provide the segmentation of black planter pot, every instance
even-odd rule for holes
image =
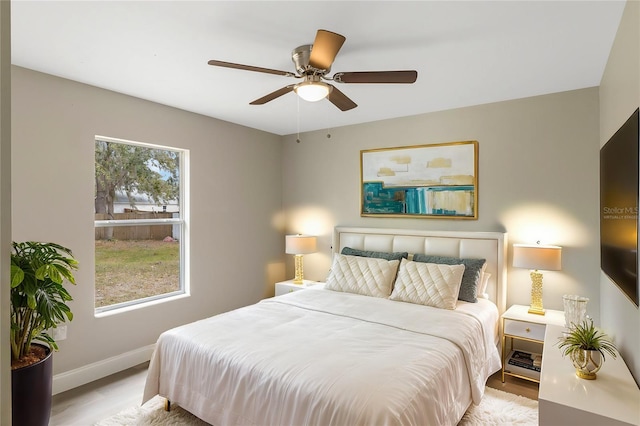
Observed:
[[[47,426],[50,418],[52,395],[53,364],[52,359],[52,351],[48,348],[42,345],[37,345],[46,349],[48,353],[45,359],[35,364],[17,369],[12,370],[12,426]]]

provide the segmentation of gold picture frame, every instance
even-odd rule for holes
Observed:
[[[360,150],[361,186],[361,216],[370,217],[405,217],[451,219],[478,219],[478,141],[461,141],[455,142],[364,150]]]

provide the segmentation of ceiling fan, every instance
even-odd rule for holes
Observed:
[[[213,60],[208,61],[208,65],[258,72],[278,75],[303,79],[300,83],[288,85],[251,102],[250,105],[262,105],[294,90],[303,99],[309,101],[317,101],[326,98],[343,112],[354,108],[358,105],[334,86],[324,82],[324,80],[339,83],[391,83],[410,84],[415,82],[417,78],[417,70],[385,71],[339,72],[330,77],[328,75],[336,56],[346,39],[344,36],[330,31],[319,29],[317,33],[313,44],[299,46],[292,51],[292,59],[296,68],[296,73],[228,62]]]

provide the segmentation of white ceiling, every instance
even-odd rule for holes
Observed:
[[[598,86],[625,6],[625,1],[390,1],[260,2],[234,1],[12,1],[12,60],[13,64],[281,135],[315,130],[588,87]],[[414,85],[335,84],[359,106],[343,113],[326,100],[311,104],[290,93],[259,107],[248,103],[297,80],[281,76],[208,66],[207,61],[213,59],[294,72],[290,53],[296,46],[313,43],[317,28],[343,34],[347,38],[330,72],[417,69],[419,78]]]

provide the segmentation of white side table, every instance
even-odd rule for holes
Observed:
[[[545,315],[530,314],[528,311],[529,307],[522,305],[512,305],[502,316],[503,323],[502,332],[502,382],[505,382],[505,375],[508,375],[535,382],[539,382],[540,372],[508,364],[509,357],[514,349],[513,341],[517,340],[535,343],[541,347],[543,346],[546,326],[551,324],[564,325],[565,320],[563,311],[547,310]]]
[[[546,329],[539,393],[539,425],[574,425],[589,426],[616,425],[640,425],[640,392],[629,370],[619,354],[616,359],[608,355],[595,380],[586,380],[577,377],[570,359],[562,356],[561,349],[557,347],[557,343],[562,334],[564,326],[550,326]]]
[[[323,284],[315,281],[303,280],[303,284],[297,284],[293,283],[293,280],[286,280],[288,281],[279,282],[275,284],[275,296],[279,296],[285,294],[296,291],[307,289],[311,287],[316,286]]]

